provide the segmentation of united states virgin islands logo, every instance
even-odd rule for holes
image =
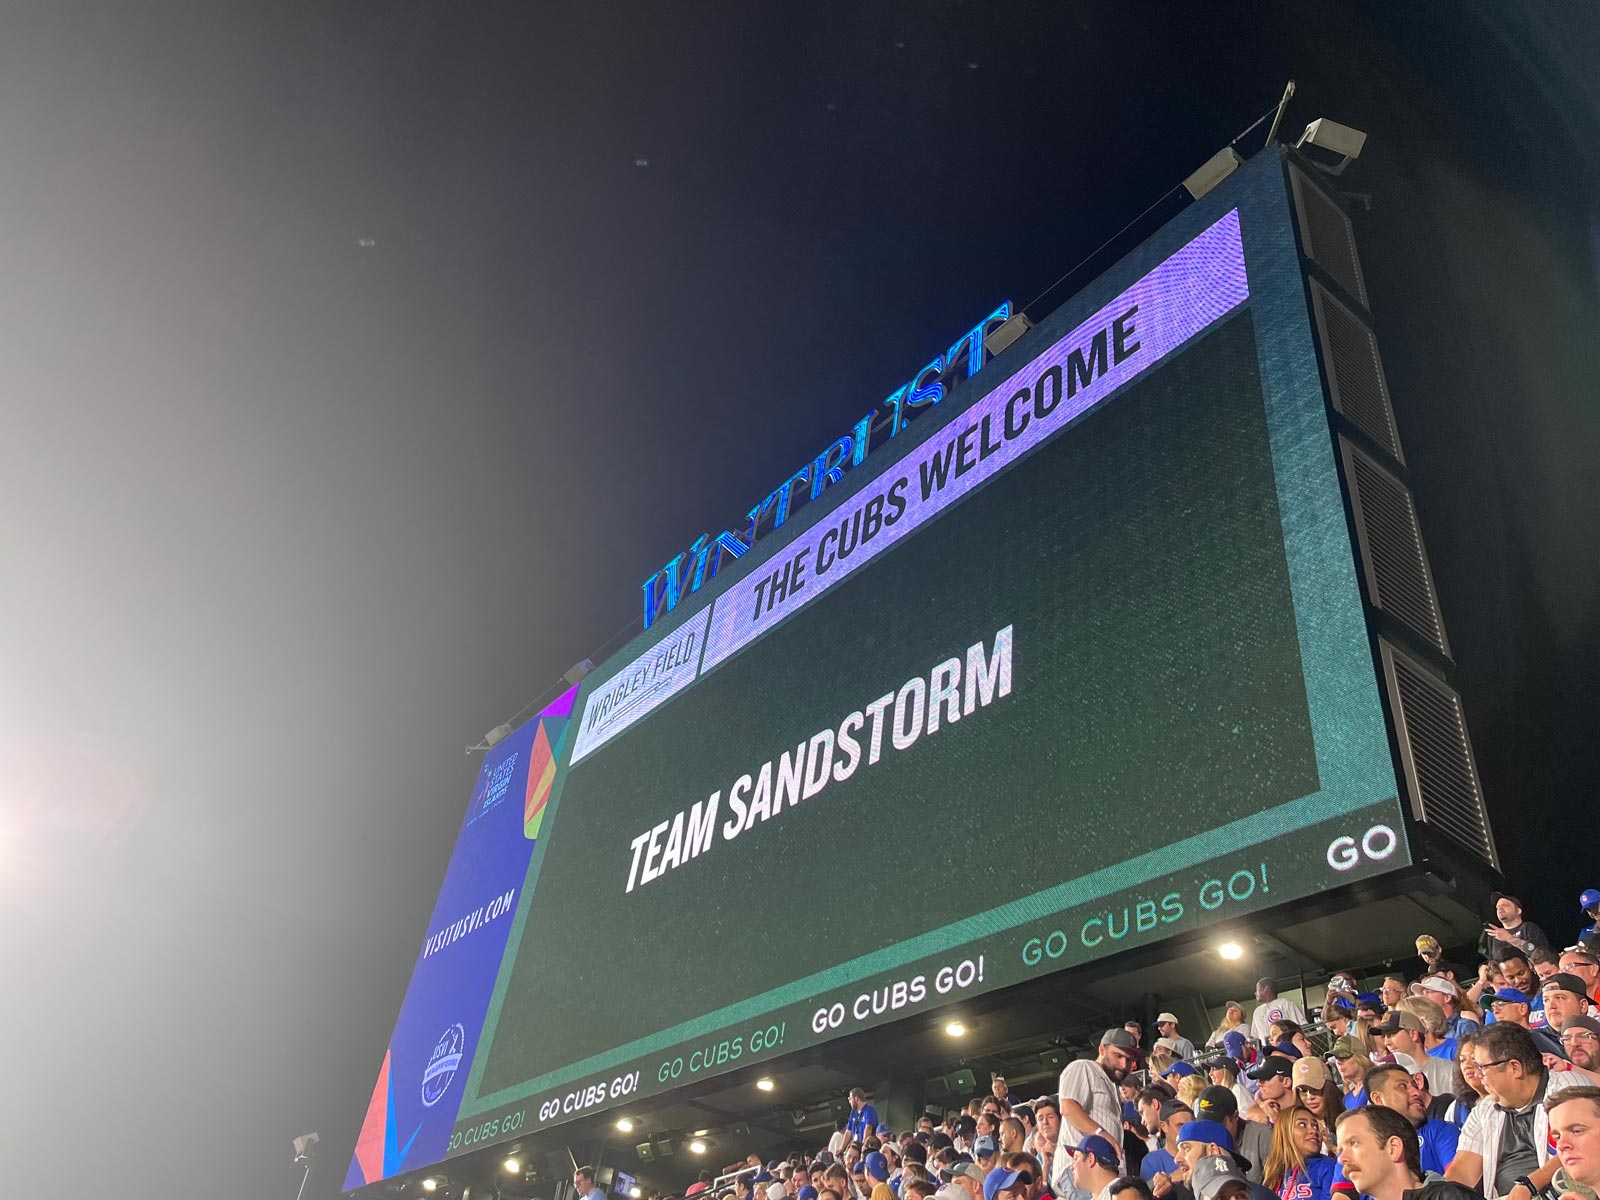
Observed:
[[[447,1028],[431,1052],[422,1080],[421,1099],[424,1107],[432,1107],[444,1097],[462,1063],[466,1041],[464,1028],[459,1022]]]

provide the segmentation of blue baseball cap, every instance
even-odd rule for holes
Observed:
[[[1518,989],[1507,987],[1503,987],[1496,990],[1492,995],[1491,1004],[1504,1002],[1521,1004],[1527,1006],[1531,1006],[1531,1000],[1527,995]]]
[[[1583,891],[1580,896],[1580,906],[1582,911],[1587,912],[1600,906],[1600,890],[1590,888]]]
[[[1245,1057],[1246,1040],[1244,1035],[1236,1031],[1231,1031],[1222,1038],[1223,1046],[1234,1060],[1241,1060]]]
[[[990,1135],[980,1135],[974,1140],[973,1147],[974,1155],[979,1158],[995,1154],[998,1150],[998,1146],[994,1137]]]
[[[1072,1152],[1088,1154],[1105,1166],[1113,1170],[1119,1169],[1120,1160],[1115,1147],[1106,1139],[1097,1135],[1087,1136],[1079,1145],[1070,1147]]]
[[[1181,1078],[1192,1076],[1197,1074],[1195,1067],[1185,1061],[1180,1060],[1172,1064],[1166,1071],[1162,1073],[1164,1078],[1175,1076]]]
[[[1218,1145],[1231,1154],[1234,1150],[1233,1139],[1226,1126],[1219,1122],[1207,1120],[1197,1120],[1184,1125],[1179,1130],[1178,1143],[1193,1142]]]
[[[890,1174],[886,1158],[881,1152],[873,1151],[865,1156],[863,1161],[866,1173],[871,1177],[881,1182],[886,1182]]]
[[[753,1183],[768,1183],[772,1182],[774,1178],[771,1173],[763,1169],[755,1174],[750,1181]]]
[[[995,1196],[1002,1190],[1015,1187],[1017,1182],[1026,1172],[998,1167],[990,1171],[985,1177],[983,1184],[983,1191],[985,1200],[994,1200]]]
[[[795,1200],[818,1200],[818,1193],[816,1188],[809,1185],[800,1188]]]
[[[877,1126],[875,1132],[880,1135],[892,1134],[891,1126],[886,1123],[884,1123]]]
[[[1286,1040],[1273,1046],[1274,1051],[1287,1057],[1297,1060],[1302,1057],[1302,1052],[1289,1041]]]

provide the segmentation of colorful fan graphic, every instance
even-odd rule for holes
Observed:
[[[540,720],[531,751],[528,767],[524,809],[524,837],[535,840],[542,825],[546,805],[551,794],[557,771],[555,762],[568,721],[564,718]],[[555,738],[554,747],[551,742],[552,732]]]

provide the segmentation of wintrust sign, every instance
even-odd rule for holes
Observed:
[[[957,383],[978,373],[987,358],[985,339],[990,331],[1013,315],[1010,301],[1006,301],[932,360],[828,446],[797,469],[749,510],[742,523],[713,537],[705,533],[642,583],[644,628],[649,629],[660,613],[672,611],[684,596],[698,592],[708,579],[714,578],[725,556],[739,559],[761,537],[782,527],[796,507],[819,497],[823,491],[904,429],[919,411],[937,405]]]

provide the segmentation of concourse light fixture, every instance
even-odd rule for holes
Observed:
[[[642,1189],[636,1185],[630,1188],[629,1193],[631,1200],[640,1200],[643,1194]]]
[[[623,1117],[616,1121],[616,1127],[620,1132],[629,1133],[633,1131],[636,1127],[635,1122],[629,1118]]]
[[[967,1032],[967,1027],[961,1020],[951,1020],[945,1024],[943,1031],[948,1036],[954,1038],[962,1038]]]
[[[696,1138],[689,1143],[688,1148],[692,1154],[705,1154],[708,1148],[706,1142],[698,1138]]]
[[[434,1177],[429,1177],[422,1180],[421,1186],[424,1191],[431,1192],[435,1191],[439,1185],[438,1179]]]
[[[1199,199],[1231,175],[1245,161],[1231,145],[1220,150],[1183,181],[1183,186],[1194,199]]]
[[[521,1172],[522,1166],[520,1160],[514,1157],[508,1157],[502,1164],[505,1171],[510,1174],[517,1174]]]
[[[1220,944],[1217,949],[1220,956],[1225,960],[1234,961],[1241,959],[1245,951],[1238,942],[1230,941]]]
[[[487,747],[492,748],[514,732],[513,727],[509,724],[502,724],[495,727],[486,733],[483,740]]]
[[[758,1090],[769,1093],[775,1090],[775,1082],[770,1078],[764,1077],[757,1080],[755,1085]]]

